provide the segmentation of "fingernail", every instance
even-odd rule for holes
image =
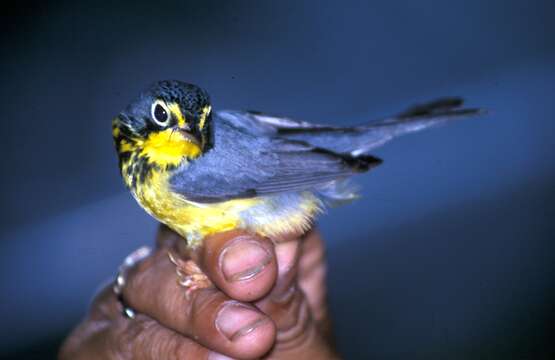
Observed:
[[[268,250],[262,247],[257,241],[245,239],[239,240],[239,239],[223,251],[221,258],[221,264],[223,273],[227,281],[232,282],[248,280],[252,278],[262,271],[271,262],[271,256]]]
[[[283,275],[291,270],[296,264],[297,259],[299,250],[300,243],[297,241],[291,241],[287,242],[281,243],[275,246],[275,250],[277,262],[278,262],[279,274]]]
[[[244,305],[232,303],[223,307],[220,311],[216,319],[216,328],[231,341],[235,340],[250,333],[268,320],[262,316],[256,311]]]
[[[208,360],[233,360],[233,359],[224,355],[218,353],[212,352],[210,352],[208,356]]]

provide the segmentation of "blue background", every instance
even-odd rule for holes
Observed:
[[[157,225],[134,202],[120,181],[110,131],[110,121],[145,85],[160,79],[180,79],[201,85],[210,92],[215,108],[252,109],[335,125],[358,123],[401,111],[408,105],[446,95],[464,95],[469,105],[488,108],[489,116],[466,120],[399,139],[374,152],[386,162],[376,170],[357,179],[363,190],[363,200],[328,212],[319,222],[328,244],[330,299],[340,351],[348,358],[405,359],[545,359],[554,353],[552,335],[555,316],[555,185],[555,3],[551,1],[423,1],[400,0],[387,2],[261,1],[146,2],[84,5],[68,1],[21,6],[3,14],[1,38],[2,156],[0,254],[1,315],[0,357],[52,358],[60,341],[83,315],[98,285],[114,274],[123,257],[140,245],[151,242]]]

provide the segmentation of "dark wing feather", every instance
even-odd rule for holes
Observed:
[[[233,199],[312,189],[338,179],[344,178],[378,165],[381,161],[371,156],[356,157],[335,154],[326,150],[316,148],[305,143],[258,135],[246,126],[215,116],[214,121],[214,148],[175,173],[170,180],[173,190],[183,195],[189,200],[204,203],[218,202]]]

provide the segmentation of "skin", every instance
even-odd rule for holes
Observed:
[[[239,359],[339,359],[338,355],[333,351],[329,321],[325,298],[325,257],[322,239],[315,229],[301,238],[290,238],[273,241],[236,230],[211,236],[204,240],[204,246],[195,254],[197,262],[216,287],[197,290],[187,297],[184,288],[177,284],[175,268],[167,256],[168,250],[181,255],[180,246],[183,242],[178,236],[166,227],[161,227],[157,239],[157,246],[153,254],[139,263],[129,272],[123,294],[125,301],[139,313],[133,320],[122,316],[122,306],[108,285],[96,297],[86,318],[66,339],[61,349],[59,358],[63,360],[108,359]]]

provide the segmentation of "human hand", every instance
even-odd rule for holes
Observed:
[[[135,266],[128,274],[123,292],[126,303],[138,312],[134,319],[123,317],[121,304],[110,287],[105,288],[96,298],[87,317],[66,340],[60,352],[60,359],[224,359],[229,357],[250,359],[262,357],[276,359],[308,358],[313,359],[337,359],[330,345],[330,330],[325,298],[325,264],[322,240],[316,231],[312,231],[301,239],[286,239],[274,244],[269,240],[238,231],[217,234],[206,239],[197,259],[199,265],[217,287],[197,290],[189,297],[185,296],[185,289],[177,283],[175,269],[167,255],[169,251],[176,251],[183,240],[163,226],[157,236],[157,249],[153,254]]]

